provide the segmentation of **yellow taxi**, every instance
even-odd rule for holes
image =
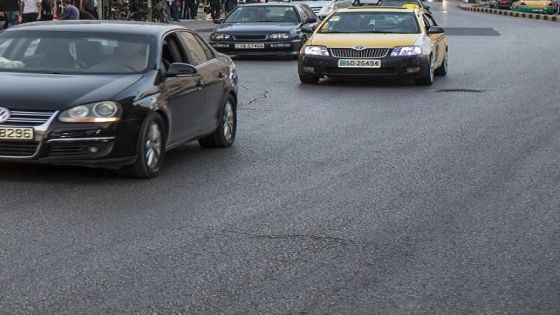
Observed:
[[[439,26],[427,11],[420,9],[377,7],[353,7],[338,10],[325,19],[312,30],[307,29],[303,31],[314,32],[300,51],[298,59],[298,70],[301,83],[317,83],[322,77],[344,77],[363,76],[413,79],[418,85],[432,85],[435,75],[446,75],[448,70],[448,44],[443,27]]]

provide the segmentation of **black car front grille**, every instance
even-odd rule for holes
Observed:
[[[19,126],[39,126],[43,124],[48,121],[51,116],[56,112],[52,111],[17,111],[15,110],[10,112],[10,118],[6,121],[0,124],[0,125]]]
[[[0,141],[0,156],[9,157],[30,157],[34,155],[37,149],[39,142],[24,142]]]
[[[341,58],[382,58],[388,55],[389,49],[387,48],[367,48],[362,50],[358,50],[351,48],[331,48],[331,53],[334,57]]]
[[[264,40],[266,39],[266,35],[234,35],[234,37],[236,40],[243,41],[253,41]]]

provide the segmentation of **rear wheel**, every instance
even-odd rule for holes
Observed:
[[[165,153],[165,146],[164,123],[162,117],[157,113],[151,113],[145,120],[141,128],[136,150],[136,160],[134,164],[123,167],[121,170],[121,175],[143,178],[152,178],[158,175],[163,164]]]
[[[211,134],[205,137],[198,140],[200,145],[203,147],[230,147],[234,143],[236,135],[237,123],[237,115],[235,107],[235,102],[234,98],[230,95],[228,95],[224,104],[218,128]]]
[[[448,53],[447,48],[446,50],[443,62],[442,63],[435,71],[435,75],[441,76],[445,76],[447,74],[448,70]]]
[[[434,71],[434,66],[433,59],[430,55],[430,58],[428,64],[428,69],[425,70],[425,72],[424,76],[420,78],[415,80],[415,84],[420,85],[429,86],[433,84],[435,74]]]

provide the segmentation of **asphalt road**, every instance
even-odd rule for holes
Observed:
[[[432,3],[436,18],[454,34],[492,34],[500,36],[450,36],[450,73],[430,87],[418,87],[405,82],[325,81],[316,86],[299,85],[294,60],[237,60],[241,81],[238,141],[231,150],[204,150],[193,144],[169,153],[163,174],[154,180],[123,179],[109,171],[69,167],[1,165],[0,179],[0,313],[48,313],[91,314],[109,313],[264,314],[541,313],[560,313],[560,101],[559,24],[459,11],[456,2]]]

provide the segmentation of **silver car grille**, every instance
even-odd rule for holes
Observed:
[[[47,122],[56,111],[19,111],[13,110],[15,111],[11,111],[11,115],[8,120],[0,124],[0,125],[19,126],[39,126]]]
[[[388,48],[367,48],[362,50],[358,50],[351,48],[333,48],[329,50],[334,57],[343,58],[381,58],[386,57],[390,49]]]

